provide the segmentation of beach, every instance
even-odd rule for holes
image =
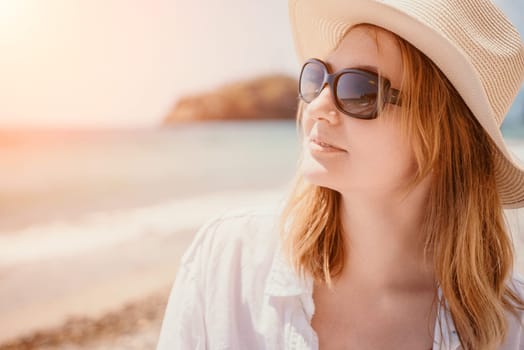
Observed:
[[[154,349],[170,288],[175,278],[181,256],[200,227],[208,220],[230,210],[275,205],[284,199],[294,172],[298,151],[294,122],[271,122],[188,127],[174,131],[164,130],[135,133],[78,134],[73,137],[62,133],[46,134],[49,140],[31,145],[18,141],[2,148],[1,167],[5,175],[0,182],[0,189],[10,195],[3,205],[6,218],[0,226],[0,349]],[[506,211],[508,224],[512,229],[517,254],[516,270],[524,274],[524,212],[520,210]],[[512,141],[511,148],[524,160],[524,142]]]

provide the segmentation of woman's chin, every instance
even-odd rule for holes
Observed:
[[[305,181],[318,186],[334,189],[336,188],[336,184],[333,178],[333,174],[329,173],[324,169],[314,169],[308,168],[306,169],[302,169],[301,173]]]

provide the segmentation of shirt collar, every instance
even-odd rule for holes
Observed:
[[[313,281],[310,276],[300,277],[289,263],[282,250],[281,242],[279,242],[276,248],[270,271],[266,281],[265,294],[271,296],[284,297],[289,296],[312,295],[313,287]]]
[[[303,279],[296,272],[286,258],[282,250],[280,241],[276,248],[270,271],[267,278],[264,293],[270,297],[294,297],[299,299],[305,313],[306,317],[310,323],[315,310],[315,307],[312,294],[313,292],[313,278],[306,273]]]

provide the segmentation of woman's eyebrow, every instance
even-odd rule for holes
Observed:
[[[378,69],[376,66],[364,65],[357,65],[354,67],[351,68],[366,70],[366,71],[371,72],[380,76],[390,81],[391,81],[390,77],[387,75],[381,72],[379,73]]]
[[[352,68],[365,70],[371,72],[378,74],[378,68],[374,66],[364,65],[358,65],[354,67],[352,67]]]
[[[374,66],[361,65],[357,65],[353,67],[350,68],[366,70],[367,71],[373,73],[378,74],[378,68]]]

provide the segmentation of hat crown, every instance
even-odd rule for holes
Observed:
[[[478,74],[498,124],[500,126],[521,86],[524,76],[524,47],[519,33],[499,8],[488,0],[382,0],[377,0],[387,5],[396,8],[423,22],[449,41],[453,45],[469,60]]]

